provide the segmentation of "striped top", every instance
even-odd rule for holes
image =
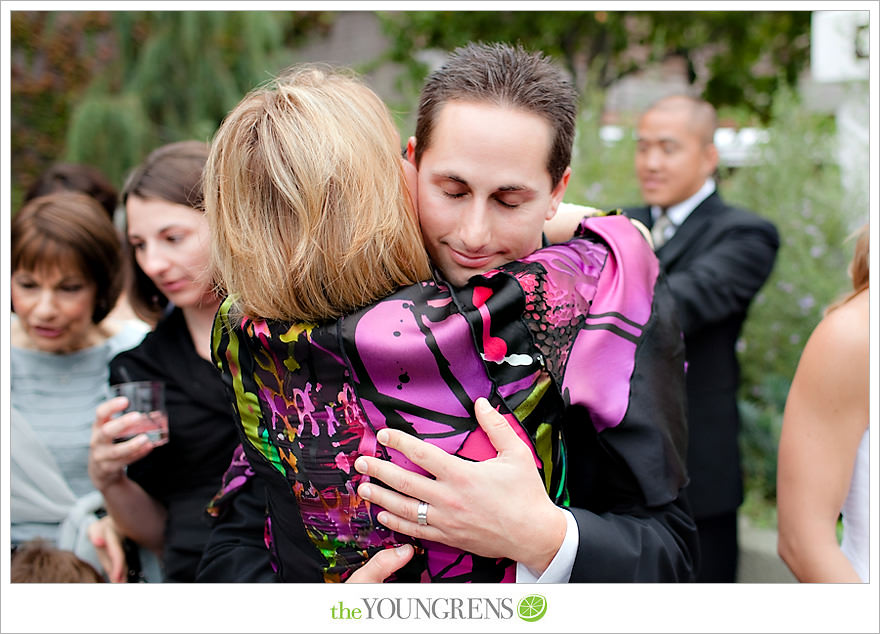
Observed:
[[[145,324],[133,320],[124,322],[120,331],[99,345],[69,354],[62,355],[15,347],[10,347],[10,402],[26,419],[31,427],[44,441],[46,446],[53,455],[74,494],[78,497],[95,490],[87,474],[89,444],[96,406],[108,398],[109,361],[118,353],[135,346],[142,340],[148,329]],[[15,438],[11,441],[14,452]]]

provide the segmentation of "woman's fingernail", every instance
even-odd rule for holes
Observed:
[[[377,432],[377,438],[378,442],[384,445],[389,441],[390,434],[386,429],[382,429]]]
[[[356,459],[354,465],[355,469],[360,473],[366,473],[367,469],[367,462],[364,458],[360,457]]]
[[[371,485],[367,484],[363,484],[358,487],[358,493],[362,499],[369,499],[372,493]]]
[[[405,544],[395,548],[396,553],[400,558],[404,558],[410,556],[413,547],[409,544]]]

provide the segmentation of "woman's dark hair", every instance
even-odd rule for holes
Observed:
[[[96,199],[106,211],[109,217],[113,219],[118,200],[118,193],[107,177],[96,168],[90,165],[70,163],[58,163],[53,165],[41,174],[39,178],[30,186],[25,196],[26,202],[40,196],[61,191],[77,191],[88,195]]]
[[[121,201],[124,206],[131,195],[146,199],[155,199],[191,207],[204,212],[204,201],[202,181],[202,172],[209,156],[210,144],[193,140],[167,144],[156,149],[137,167],[129,174],[121,194]],[[164,313],[168,300],[137,264],[133,250],[126,246],[127,259],[133,273],[130,278],[128,298],[134,312],[141,318],[150,323],[155,323]]]

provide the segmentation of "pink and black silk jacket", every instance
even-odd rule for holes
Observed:
[[[222,304],[214,328],[213,353],[231,398],[242,446],[213,505],[215,515],[246,479],[257,477],[266,496],[265,540],[279,581],[342,581],[378,550],[413,541],[418,555],[393,578],[401,582],[515,582],[515,563],[506,559],[488,559],[437,543],[420,541],[390,531],[376,520],[378,509],[355,493],[363,478],[352,466],[359,455],[379,456],[417,471],[403,456],[376,443],[376,432],[383,427],[401,429],[466,460],[482,461],[497,454],[474,419],[473,400],[485,396],[530,447],[550,498],[576,515],[581,539],[571,580],[620,581],[690,580],[694,525],[679,490],[686,484],[685,453],[684,349],[672,302],[650,246],[626,217],[611,215],[585,218],[572,241],[544,248],[523,259],[474,278],[457,290],[438,280],[416,284],[338,320],[315,324],[230,318],[231,299]]]

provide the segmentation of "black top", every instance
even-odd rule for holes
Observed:
[[[116,356],[110,365],[110,382],[158,380],[166,382],[166,405],[169,416],[169,442],[128,467],[128,476],[168,509],[168,517],[165,529],[163,560],[167,582],[194,582],[196,569],[210,529],[203,509],[219,488],[222,475],[230,463],[232,452],[238,441],[230,407],[219,372],[212,363],[198,356],[181,311],[176,308],[158,324],[139,346]]]

